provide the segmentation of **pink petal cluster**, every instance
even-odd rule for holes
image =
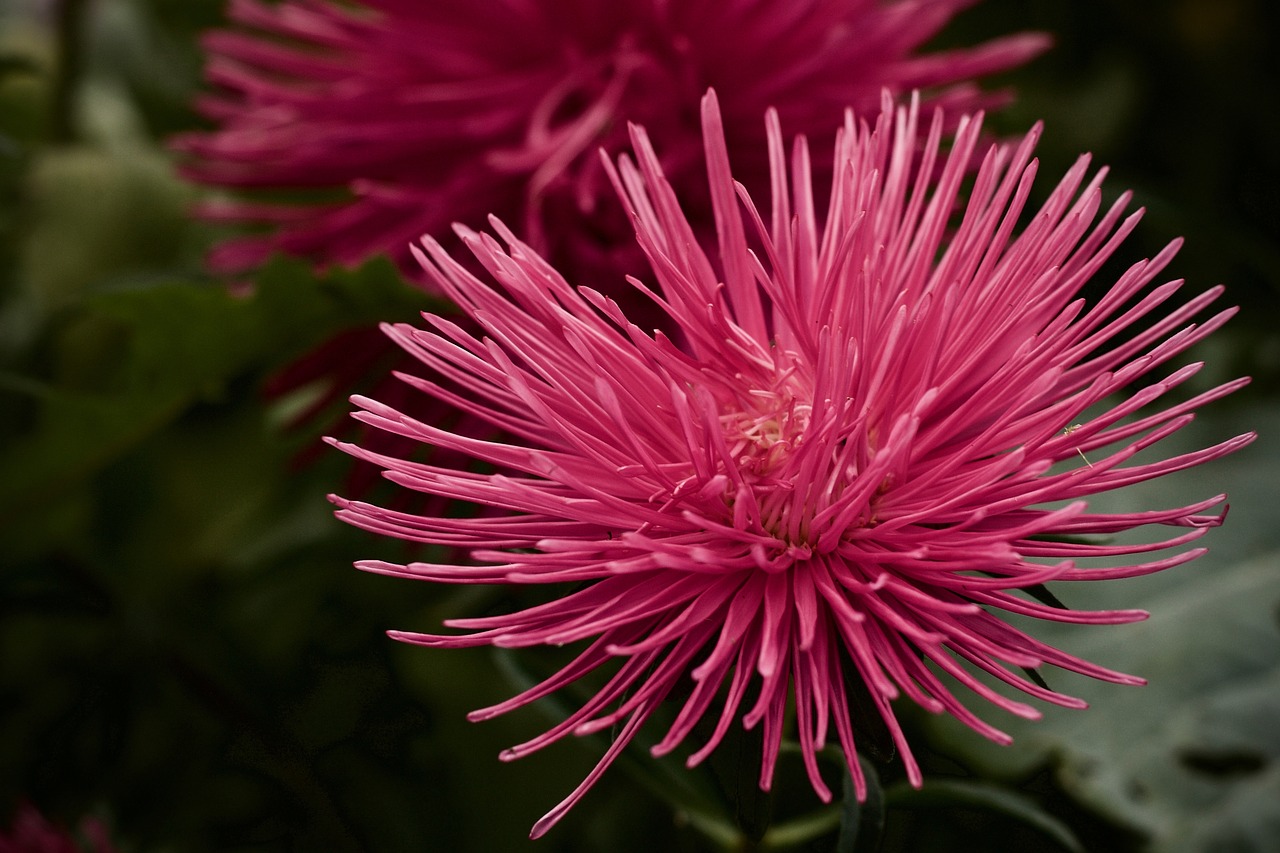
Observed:
[[[361,563],[367,571],[452,584],[558,585],[551,600],[510,614],[449,620],[450,635],[393,632],[398,639],[433,647],[583,645],[571,663],[531,690],[471,715],[477,721],[518,708],[601,669],[600,690],[558,726],[503,755],[510,760],[572,734],[617,731],[597,769],[533,828],[541,835],[577,801],[665,701],[674,719],[652,752],[681,748],[700,719],[714,720],[711,736],[691,747],[690,766],[707,758],[732,724],[763,728],[762,789],[770,785],[790,706],[811,785],[824,801],[832,797],[816,755],[830,741],[843,751],[861,794],[850,686],[860,681],[894,740],[912,783],[922,777],[890,703],[901,696],[1004,744],[1010,738],[969,710],[952,691],[958,685],[1012,714],[1034,719],[1037,709],[990,687],[983,673],[1034,699],[1075,708],[1085,704],[1020,674],[1046,664],[1119,684],[1141,683],[1042,643],[1001,617],[1007,613],[1086,625],[1143,619],[1141,610],[1085,612],[1040,603],[1024,591],[1051,582],[1107,580],[1155,572],[1189,561],[1203,550],[1182,548],[1222,521],[1222,494],[1186,505],[1120,514],[1091,511],[1086,498],[1205,463],[1248,444],[1251,434],[1184,455],[1135,457],[1191,422],[1194,410],[1244,385],[1241,379],[1167,403],[1202,367],[1165,365],[1228,320],[1233,308],[1193,322],[1221,294],[1221,287],[1185,299],[1178,281],[1154,285],[1179,245],[1130,266],[1096,302],[1080,294],[1139,221],[1127,193],[1107,206],[1086,156],[1078,160],[1019,231],[1033,182],[1038,127],[1019,142],[982,148],[979,117],[920,119],[918,102],[896,109],[887,98],[872,125],[847,116],[837,136],[828,206],[817,210],[809,149],[802,138],[787,152],[776,112],[766,119],[771,205],[765,214],[731,177],[721,112],[708,94],[701,117],[719,250],[701,249],[644,129],[631,128],[635,157],[606,165],[652,267],[653,283],[632,282],[667,313],[675,333],[649,332],[631,323],[611,298],[587,286],[574,287],[495,219],[502,241],[460,227],[460,235],[493,281],[481,281],[429,237],[419,257],[431,278],[484,332],[473,334],[446,317],[426,315],[432,330],[390,325],[386,332],[440,379],[403,378],[415,388],[501,430],[509,440],[482,440],[418,421],[372,399],[353,398],[364,424],[484,463],[480,468],[445,468],[340,445],[409,490],[480,504],[490,512],[475,518],[427,517],[334,497],[340,517],[362,528],[415,542],[469,548],[473,565]],[[1168,530],[1140,541],[1091,539],[1139,529]]]
[[[932,89],[936,103],[968,108],[998,104],[1004,96],[981,93],[970,80],[1020,64],[1046,47],[1042,34],[1019,34],[970,49],[920,54],[918,49],[973,0],[363,0],[355,4],[330,0],[230,0],[229,15],[236,27],[209,34],[207,76],[217,89],[198,105],[218,129],[179,136],[174,145],[189,154],[184,174],[204,184],[261,193],[208,203],[202,212],[210,218],[261,224],[265,232],[225,243],[210,256],[214,269],[232,273],[252,268],[276,250],[326,263],[352,264],[388,252],[416,271],[407,247],[423,233],[441,235],[454,220],[479,225],[489,213],[498,214],[545,254],[609,268],[617,244],[630,244],[630,227],[607,200],[611,192],[595,151],[626,144],[626,121],[641,122],[664,138],[663,163],[670,180],[697,185],[698,99],[710,85],[720,91],[729,145],[748,151],[739,164],[739,178],[767,188],[767,173],[759,117],[774,103],[791,129],[827,137],[846,105],[874,109],[881,90]],[[307,196],[281,200],[279,191],[298,191]]]

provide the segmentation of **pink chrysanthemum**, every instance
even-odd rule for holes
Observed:
[[[1046,645],[1003,620],[1002,612],[1090,625],[1143,619],[1142,611],[1083,612],[1044,604],[1025,594],[1048,582],[1100,580],[1147,574],[1187,562],[1201,549],[1144,556],[1190,543],[1222,520],[1220,495],[1185,506],[1125,514],[1091,513],[1085,498],[1213,460],[1250,442],[1252,434],[1167,459],[1134,459],[1191,421],[1195,409],[1244,385],[1239,380],[1157,407],[1201,367],[1159,368],[1226,322],[1234,308],[1193,324],[1222,288],[1180,301],[1180,282],[1151,286],[1179,245],[1134,265],[1093,305],[1079,293],[1141,218],[1124,214],[1129,194],[1105,209],[1086,156],[1073,166],[1021,233],[1016,233],[1035,173],[1036,129],[1017,145],[996,145],[978,157],[980,118],[963,117],[949,140],[940,114],[918,128],[918,108],[884,106],[873,128],[847,117],[836,144],[829,210],[815,211],[809,151],[801,139],[787,158],[776,113],[767,118],[772,210],[764,217],[730,174],[720,114],[712,95],[703,105],[705,153],[720,245],[711,257],[698,247],[644,130],[632,128],[636,158],[610,167],[658,286],[633,282],[666,311],[679,336],[645,333],[595,289],[573,287],[495,220],[505,243],[460,228],[462,238],[499,286],[482,283],[428,237],[421,260],[431,277],[485,332],[476,338],[444,317],[426,316],[435,332],[398,324],[386,332],[443,379],[405,381],[513,436],[509,443],[457,435],[364,398],[356,417],[369,425],[480,460],[489,474],[410,462],[343,445],[410,490],[478,503],[498,513],[480,518],[423,517],[336,498],[340,517],[363,528],[421,543],[468,547],[476,565],[362,563],[368,571],[448,583],[565,584],[560,597],[509,615],[449,620],[463,635],[392,634],[400,640],[438,647],[588,644],[572,662],[534,689],[471,716],[481,720],[527,704],[601,668],[614,674],[562,724],[503,756],[513,759],[565,736],[618,727],[613,745],[582,785],[534,827],[540,835],[580,797],[665,699],[675,703],[674,722],[653,752],[679,747],[701,718],[715,719],[714,732],[687,759],[692,766],[708,756],[734,721],[764,728],[761,787],[770,785],[789,702],[810,781],[824,801],[832,796],[817,767],[817,751],[834,738],[862,792],[850,702],[850,678],[861,682],[895,742],[913,784],[922,780],[890,702],[899,696],[959,720],[995,742],[1009,739],[960,703],[953,684],[1023,718],[1039,712],[989,687],[981,672],[1047,703],[1084,705],[1017,672],[1047,664],[1112,682],[1141,683]],[[1161,524],[1178,530],[1140,544],[1087,539]],[[972,189],[961,199],[962,181],[980,158]]]
[[[881,90],[932,89],[939,104],[969,108],[997,103],[1003,96],[981,93],[970,80],[1019,64],[1043,49],[1048,39],[1038,34],[1017,35],[969,49],[920,55],[916,51],[972,0],[571,0],[370,0],[355,4],[330,0],[230,0],[229,15],[238,27],[209,34],[207,77],[218,89],[199,104],[219,129],[178,138],[174,145],[190,154],[184,173],[202,183],[241,190],[311,190],[310,203],[257,199],[212,202],[202,209],[209,218],[264,224],[267,232],[222,244],[211,256],[212,266],[223,272],[246,271],[277,250],[327,263],[351,264],[388,252],[416,271],[407,247],[423,234],[439,235],[455,220],[479,225],[492,212],[519,229],[525,240],[560,261],[607,266],[614,244],[631,244],[630,227],[608,203],[603,218],[598,203],[611,193],[594,151],[626,143],[626,121],[641,122],[664,138],[663,164],[670,180],[697,182],[698,100],[710,85],[719,90],[729,145],[744,148],[738,175],[751,186],[766,175],[759,117],[773,103],[796,132],[828,135],[845,107],[874,108]],[[337,190],[337,196],[317,200],[314,190]]]

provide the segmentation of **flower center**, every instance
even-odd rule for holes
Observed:
[[[743,471],[762,478],[768,478],[777,473],[792,453],[804,441],[804,433],[809,423],[812,405],[785,391],[754,390],[749,393],[746,407],[722,415],[721,421],[731,452]]]

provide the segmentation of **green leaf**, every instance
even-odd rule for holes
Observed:
[[[144,145],[114,153],[83,146],[47,148],[33,158],[24,201],[26,239],[22,248],[21,269],[27,293],[42,312],[49,313],[105,286],[195,262],[194,227],[186,213],[193,192],[177,180],[166,157],[158,150]]]
[[[1015,738],[1014,746],[1004,750],[962,733],[953,721],[939,725],[954,752],[979,770],[1014,779],[1047,762],[1054,766],[1059,784],[1084,805],[1151,837],[1151,849],[1160,853],[1197,853],[1220,850],[1269,852],[1280,837],[1280,581],[1280,549],[1280,532],[1271,515],[1277,503],[1277,448],[1260,443],[1192,474],[1091,501],[1093,508],[1114,512],[1166,506],[1223,490],[1230,494],[1233,508],[1225,525],[1204,538],[1211,551],[1194,564],[1141,579],[1054,586],[1069,607],[1095,609],[1139,607],[1152,613],[1147,621],[1129,625],[1092,627],[1025,622],[1020,625],[1039,638],[1092,662],[1148,679],[1147,687],[1131,688],[1055,672],[1054,689],[1086,699],[1091,707],[1084,712],[1048,706],[1043,721],[997,720]],[[1160,452],[1163,456],[1226,437],[1249,425],[1266,435],[1280,429],[1280,413],[1256,406],[1210,414]]]
[[[249,318],[221,290],[175,285],[141,292],[112,294],[95,301],[92,310],[78,317],[61,338],[62,382],[36,383],[13,377],[9,387],[26,387],[34,392],[26,402],[36,410],[35,428],[0,451],[0,468],[6,472],[0,487],[0,508],[6,517],[16,508],[27,506],[68,486],[71,481],[92,471],[168,421],[198,397],[211,395],[241,365],[254,334]]]
[[[985,810],[1002,815],[1036,829],[1071,853],[1084,853],[1084,847],[1068,826],[1044,810],[1033,800],[1016,792],[997,785],[975,780],[930,779],[918,790],[902,785],[895,786],[885,794],[889,805],[894,808],[911,809],[962,808]]]
[[[858,760],[867,785],[867,797],[862,803],[858,802],[850,773],[844,773],[844,796],[841,814],[840,832],[836,847],[837,853],[871,853],[879,848],[880,838],[885,825],[886,793],[881,786],[878,773],[871,763],[859,755]]]
[[[1149,678],[1150,686],[1140,690],[1100,690],[1087,685],[1080,691],[1094,706],[1082,715],[1052,714],[1033,736],[1056,752],[1060,782],[1086,804],[1151,834],[1155,851],[1215,851],[1227,839],[1262,837],[1280,824],[1280,739],[1274,722],[1280,719],[1280,639],[1275,612],[1280,603],[1280,552],[1246,562],[1221,568],[1143,603],[1154,613],[1148,622],[1129,627],[1120,639],[1087,637],[1072,649],[1086,657]],[[1230,849],[1263,851],[1269,846],[1238,846]]]
[[[342,329],[400,317],[431,306],[429,298],[403,281],[388,261],[374,261],[355,271],[337,271],[317,280],[307,266],[295,261],[278,260],[265,267],[255,293],[237,297],[219,285],[175,281],[95,293],[65,319],[52,346],[55,356],[52,377],[40,380],[15,374],[0,377],[0,395],[32,411],[31,427],[0,449],[0,518],[13,522],[13,512],[64,491],[198,402],[218,400],[237,378],[273,369]]]

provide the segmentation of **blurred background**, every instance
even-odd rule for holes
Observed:
[[[445,615],[504,605],[494,592],[440,589],[361,574],[350,567],[359,558],[406,559],[406,549],[336,523],[323,496],[343,489],[349,466],[334,452],[310,453],[316,434],[288,427],[308,398],[265,398],[264,389],[290,361],[343,329],[414,316],[424,302],[385,261],[315,279],[304,263],[277,258],[257,277],[254,297],[237,295],[203,269],[202,255],[223,232],[186,214],[201,192],[177,179],[164,138],[202,125],[188,105],[201,87],[200,32],[223,21],[222,0],[0,0],[0,837],[23,802],[75,834],[85,817],[103,823],[118,851],[596,851],[724,849],[663,801],[664,768],[634,774],[618,766],[548,838],[528,843],[528,828],[592,767],[600,741],[568,742],[510,765],[496,754],[546,727],[553,707],[471,725],[464,713],[507,697],[539,658],[498,659],[488,650],[437,652],[393,644],[385,629],[434,630]],[[1259,0],[987,0],[961,15],[938,41],[956,46],[1026,29],[1054,34],[1050,53],[995,82],[1017,87],[1017,104],[993,120],[1010,135],[1043,118],[1043,177],[1060,174],[1084,150],[1111,166],[1110,193],[1131,187],[1150,214],[1121,253],[1127,265],[1183,234],[1188,242],[1171,270],[1198,291],[1223,281],[1242,314],[1207,347],[1209,381],[1250,373],[1255,384],[1203,415],[1182,443],[1201,446],[1255,428],[1262,439],[1239,456],[1115,501],[1139,506],[1230,491],[1233,515],[1203,560],[1153,578],[1062,594],[1069,604],[1150,608],[1152,621],[1122,628],[1037,629],[1073,652],[1152,679],[1147,689],[1060,683],[1094,701],[1090,712],[1056,713],[1031,726],[1001,717],[1019,741],[1003,751],[904,708],[933,784],[911,794],[893,762],[879,766],[885,790],[884,850],[1280,851],[1280,528],[1270,511],[1280,503],[1280,456],[1269,438],[1280,424],[1280,212],[1279,5]],[[781,797],[774,810],[784,818],[818,808]],[[837,824],[830,826],[800,849],[833,849]]]

